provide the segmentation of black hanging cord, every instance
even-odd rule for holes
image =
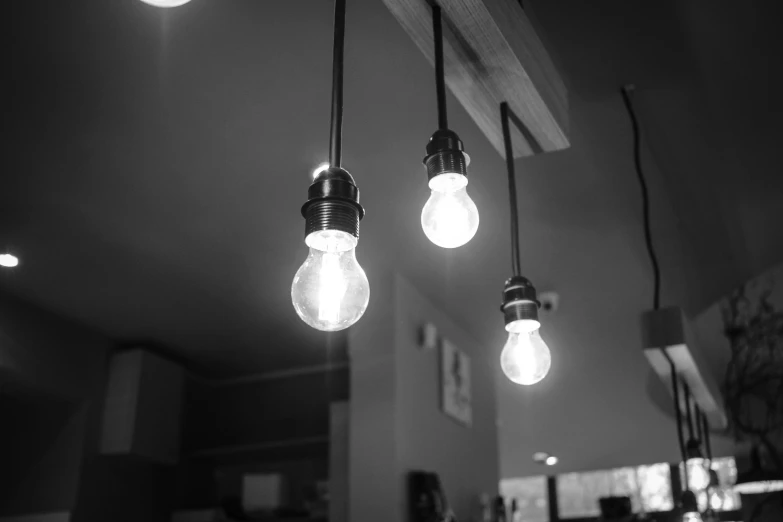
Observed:
[[[521,268],[519,243],[517,193],[516,189],[513,150],[512,142],[510,133],[509,116],[509,108],[507,102],[501,102],[501,115],[508,180],[510,206],[511,222],[512,262],[513,276],[521,276]]]
[[[679,447],[682,461],[686,463],[686,455],[684,439],[682,431],[682,419],[680,406],[679,387],[679,378],[676,371],[676,367],[670,357],[669,359],[673,391],[675,415],[676,421]],[[684,481],[684,492],[689,489],[687,469],[686,470]]]
[[[709,426],[706,416],[702,411],[701,415],[703,439],[705,446],[706,456],[711,463],[712,460],[712,456],[710,435]]]
[[[642,195],[644,231],[647,250],[653,268],[654,280],[653,309],[658,310],[660,306],[660,297],[661,275],[658,260],[654,248],[652,237],[650,217],[650,205],[648,189],[642,168],[641,155],[641,136],[638,121],[633,106],[631,96],[635,87],[631,85],[626,85],[621,90],[622,96],[632,124],[634,139],[634,159],[635,167]]]
[[[442,22],[441,9],[438,4],[433,3],[432,8],[433,30],[435,58],[436,87],[437,93],[437,100],[438,120],[439,130],[444,130],[448,128],[446,101],[445,80],[445,73],[443,51]]]
[[[697,403],[694,405],[695,411],[696,438],[700,444],[703,440],[703,432],[702,413]]]
[[[686,418],[688,430],[689,439],[694,439],[694,431],[692,417],[692,404],[690,391],[687,383],[683,383],[683,386],[685,394]]]
[[[341,167],[341,154],[343,107],[343,77],[345,22],[345,8],[346,0],[335,0],[334,25],[332,89],[331,123],[330,134],[330,166]]]

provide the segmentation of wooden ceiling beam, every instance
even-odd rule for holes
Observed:
[[[450,89],[499,153],[504,157],[504,149],[499,104],[506,101],[528,130],[527,136],[515,129],[512,133],[515,158],[564,149],[569,146],[568,131],[568,104],[567,91],[546,50],[517,0],[440,0],[444,26],[444,54],[446,82]],[[384,0],[385,4],[430,62],[434,64],[434,49],[430,0]]]

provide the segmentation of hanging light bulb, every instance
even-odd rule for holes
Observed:
[[[501,355],[501,366],[504,373],[510,380],[518,384],[529,385],[537,383],[547,375],[551,365],[551,359],[550,352],[546,344],[540,336],[539,329],[529,333],[509,333],[509,337]]]
[[[518,214],[513,152],[509,124],[511,113],[507,103],[503,102],[500,107],[509,187],[509,199],[510,203],[512,267],[514,275],[505,282],[501,310],[504,315],[505,328],[510,334],[501,354],[501,369],[512,382],[523,385],[532,385],[543,379],[549,372],[551,365],[551,355],[548,347],[540,335],[540,323],[538,319],[538,309],[540,305],[535,288],[529,280],[521,275],[518,223]]]
[[[305,205],[303,212],[307,218],[308,232],[304,241],[310,249],[309,255],[297,272],[292,283],[291,296],[296,311],[302,320],[312,327],[324,331],[336,331],[349,327],[361,318],[369,303],[370,287],[365,273],[355,258],[355,248],[358,243],[358,217],[356,208],[351,206],[341,207],[342,203],[320,201],[318,205]],[[336,223],[328,224],[330,217],[334,219],[341,212],[345,213],[342,217],[350,223],[355,220],[356,236],[347,231],[333,228],[318,229],[319,226],[341,227],[340,219]],[[326,176],[347,173],[341,169],[331,169]]]
[[[701,449],[701,445],[700,441],[694,438],[689,438],[686,444],[686,451],[687,459],[685,468],[688,475],[688,482],[694,489],[698,491],[706,489],[710,484],[710,479],[709,464],[708,460],[704,458]]]
[[[443,248],[457,248],[469,242],[476,234],[479,224],[478,208],[467,193],[468,178],[467,171],[469,156],[463,151],[463,145],[456,133],[448,129],[446,103],[441,12],[439,5],[433,5],[432,9],[435,50],[435,63],[439,129],[431,137],[426,147],[427,155],[423,161],[427,171],[431,194],[422,211],[421,218],[422,229],[431,242]]]
[[[12,268],[18,266],[19,262],[18,258],[12,254],[8,253],[0,254],[0,266],[8,268]]]
[[[468,180],[466,167],[469,162],[468,156],[461,151],[462,145],[456,134],[450,131],[437,131],[430,140],[427,149],[429,154],[424,161],[428,172],[431,195],[422,210],[421,219],[422,228],[428,238],[435,244],[444,248],[454,248],[464,245],[474,237],[479,225],[479,216],[477,207],[467,193]]]
[[[143,2],[156,7],[165,8],[177,7],[186,4],[192,0],[140,0]]]
[[[695,494],[690,489],[683,492],[681,499],[681,509],[683,514],[682,518],[683,522],[702,522],[702,517],[698,510],[697,500]]]
[[[501,354],[501,368],[505,375],[513,382],[523,385],[531,385],[540,381],[548,374],[551,364],[550,350],[540,335],[540,324],[537,317],[538,305],[535,289],[527,279],[521,276],[514,276],[507,281],[503,292],[504,302],[500,309],[504,312],[506,329],[510,334]]]
[[[370,290],[366,275],[356,259],[355,252],[359,236],[359,224],[365,212],[359,201],[359,191],[351,175],[341,167],[341,148],[343,81],[343,57],[345,22],[345,0],[335,0],[335,13],[332,100],[332,114],[330,138],[330,160],[328,168],[319,167],[308,190],[308,199],[301,209],[305,220],[305,242],[310,249],[309,255],[294,277],[291,289],[292,302],[299,317],[311,327],[324,331],[335,331],[347,328],[360,319],[368,306]]]

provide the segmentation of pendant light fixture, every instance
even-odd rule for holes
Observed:
[[[291,295],[294,308],[302,320],[313,328],[324,331],[337,331],[349,327],[361,318],[367,308],[370,291],[367,276],[355,258],[355,248],[358,244],[360,220],[364,217],[364,210],[359,201],[359,191],[351,175],[341,167],[341,141],[343,109],[343,70],[345,19],[345,0],[335,0],[332,95],[329,167],[319,172],[308,189],[308,198],[301,211],[305,221],[305,242],[310,249],[308,257],[296,273],[292,284]]]
[[[505,329],[510,333],[501,355],[501,367],[505,375],[513,382],[524,385],[532,385],[543,379],[549,371],[551,364],[550,350],[540,335],[540,323],[538,319],[538,309],[540,305],[535,288],[530,281],[521,275],[521,268],[519,246],[518,213],[513,151],[510,132],[510,120],[514,119],[515,125],[520,126],[521,122],[505,102],[500,105],[508,179],[511,223],[511,243],[513,276],[506,281],[503,293],[503,301],[501,307],[505,321]]]
[[[679,389],[679,377],[674,362],[665,350],[661,349],[670,366],[676,425],[678,438],[678,444],[683,465],[687,462],[687,452],[684,440]],[[682,522],[702,522],[702,517],[699,511],[697,499],[695,493],[691,490],[691,486],[689,480],[689,474],[685,465],[686,472],[682,474],[684,478],[683,487],[683,492],[679,500],[679,507],[682,514]]]
[[[454,248],[462,246],[472,239],[478,229],[479,217],[477,207],[467,193],[466,188],[468,184],[467,169],[469,158],[463,149],[463,144],[455,132],[448,129],[446,99],[441,8],[433,2],[432,9],[438,117],[439,128],[431,137],[426,147],[427,155],[423,161],[427,171],[431,196],[424,206],[421,215],[422,230],[432,243],[444,248]]]
[[[702,452],[701,443],[702,438],[698,407],[696,405],[696,424],[698,428],[698,435],[694,433],[693,420],[693,411],[692,396],[687,383],[683,383],[684,394],[685,396],[686,418],[689,436],[685,446],[686,457],[685,464],[685,468],[686,472],[689,476],[689,482],[692,488],[697,491],[705,490],[709,486],[710,480],[708,464]]]

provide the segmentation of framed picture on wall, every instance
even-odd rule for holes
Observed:
[[[441,379],[441,405],[445,414],[468,426],[472,424],[471,368],[470,357],[455,346],[449,341],[444,339],[441,345],[440,363]]]

